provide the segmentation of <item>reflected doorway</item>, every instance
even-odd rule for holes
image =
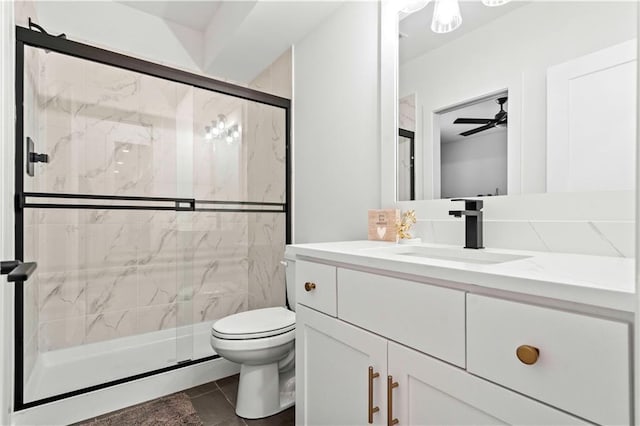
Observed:
[[[415,200],[415,132],[401,128],[399,128],[398,147],[398,162],[397,166],[398,172],[398,201],[404,201]]]

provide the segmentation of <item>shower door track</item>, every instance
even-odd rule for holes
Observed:
[[[286,244],[291,244],[291,164],[290,147],[291,101],[285,98],[151,62],[21,27],[16,25],[16,50],[15,97],[16,105],[15,200],[14,204],[15,220],[15,258],[24,262],[24,208],[84,209],[135,210],[153,210],[249,213],[285,213]],[[104,195],[24,192],[24,59],[25,46],[40,48],[66,55],[131,71],[283,109],[285,113],[285,203],[218,200],[199,200],[187,198],[116,196]],[[117,385],[220,358],[216,355],[193,360],[180,361],[174,365],[24,403],[24,291],[23,282],[16,282],[15,292],[14,321],[15,338],[14,351],[14,411],[19,411]],[[65,202],[30,203],[29,198],[38,198],[64,200],[90,200],[98,203],[88,204]],[[107,204],[100,201],[123,202],[140,202],[137,204]],[[211,205],[216,207],[199,207],[199,205]],[[170,205],[156,205],[163,202]]]

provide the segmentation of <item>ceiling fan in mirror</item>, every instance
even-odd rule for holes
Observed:
[[[495,100],[500,106],[500,111],[492,118],[459,118],[454,121],[454,124],[482,124],[482,126],[460,133],[461,136],[468,136],[497,127],[506,127],[507,124],[508,114],[504,109],[504,105],[507,101],[509,97],[501,97]]]

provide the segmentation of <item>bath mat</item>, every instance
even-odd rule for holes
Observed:
[[[203,422],[197,414],[193,406],[189,397],[184,393],[177,393],[134,406],[81,423],[82,426],[115,426],[134,425],[138,426],[175,425],[185,425],[202,426]]]

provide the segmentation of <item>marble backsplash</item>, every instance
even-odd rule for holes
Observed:
[[[509,249],[633,258],[635,254],[635,199],[633,191],[607,191],[603,192],[529,194],[498,197],[485,197],[483,211],[484,243],[486,247]],[[404,210],[414,207],[418,220],[413,229],[413,234],[425,242],[463,246],[465,238],[464,218],[454,218],[448,215],[448,210],[461,207],[461,203],[454,204],[449,200],[432,200],[428,201],[401,203],[396,207]]]
[[[25,259],[38,259],[38,272],[25,289],[25,339],[25,358],[35,361],[36,353],[212,320],[243,310],[284,304],[284,268],[280,265],[285,247],[285,214],[275,213],[189,212],[109,210],[25,209]],[[179,197],[214,200],[285,202],[285,117],[284,110],[53,53],[28,48],[34,82],[32,116],[27,116],[26,133],[36,139],[37,151],[49,153],[50,163],[37,165],[35,178],[25,177],[25,191],[40,192]],[[220,114],[241,127],[241,138],[233,142],[205,139],[205,127]],[[270,81],[276,81],[274,71],[269,71]],[[277,70],[283,68],[281,58]]]

